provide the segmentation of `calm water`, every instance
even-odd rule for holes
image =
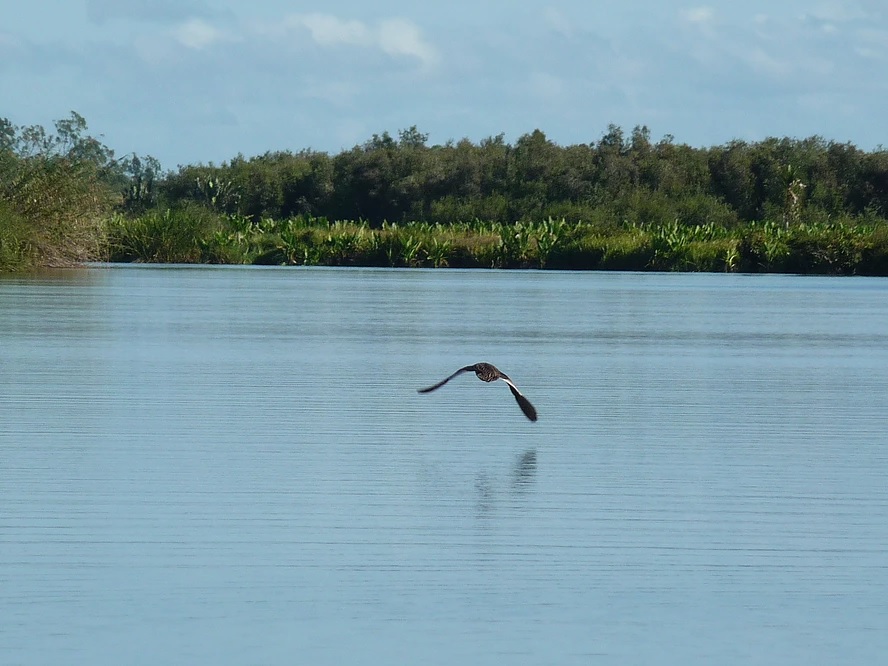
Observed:
[[[0,280],[0,663],[7,664],[782,664],[878,663],[888,650],[888,280],[759,276],[512,272],[102,267],[35,278]],[[416,393],[464,364],[492,361],[513,378],[540,411],[537,424],[525,420],[503,382],[487,385],[466,374],[431,395]]]

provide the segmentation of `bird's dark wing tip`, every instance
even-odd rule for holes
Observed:
[[[458,370],[449,376],[437,383],[431,386],[424,388],[418,390],[419,393],[428,393],[435,390],[439,388],[445,384],[458,375],[469,370],[473,370],[473,366],[468,366]]]
[[[517,392],[513,392],[521,410],[530,421],[535,422],[539,419],[535,408],[523,395]]]

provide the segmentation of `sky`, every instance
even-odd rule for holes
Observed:
[[[612,123],[627,131],[646,124],[654,141],[671,134],[676,142],[703,147],[772,136],[802,138],[814,135],[871,150],[888,143],[888,4],[883,0],[563,0],[447,0],[329,0],[324,3],[287,0],[32,0],[0,4],[0,115],[16,125],[51,125],[75,110],[116,154],[153,155],[169,170],[184,164],[221,163],[240,154],[249,157],[270,151],[310,149],[338,153],[387,130],[391,135],[415,125],[434,145],[464,138],[476,141],[503,133],[509,142],[538,128],[560,145],[597,142]]]

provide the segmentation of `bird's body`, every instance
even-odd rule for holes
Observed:
[[[458,375],[470,371],[474,372],[479,379],[485,382],[492,382],[498,380],[503,380],[508,386],[523,412],[528,419],[532,421],[537,421],[537,412],[531,403],[523,396],[509,377],[491,364],[481,362],[461,368],[443,380],[432,386],[417,391],[421,393],[427,393],[436,390]]]

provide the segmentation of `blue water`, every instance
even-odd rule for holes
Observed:
[[[0,281],[0,663],[7,664],[542,664],[746,664],[879,663],[888,651],[888,280],[817,277],[414,270],[99,267]],[[525,419],[503,382],[485,384],[466,373],[430,395],[416,393],[462,366],[488,360],[509,375],[540,412],[537,424]]]

